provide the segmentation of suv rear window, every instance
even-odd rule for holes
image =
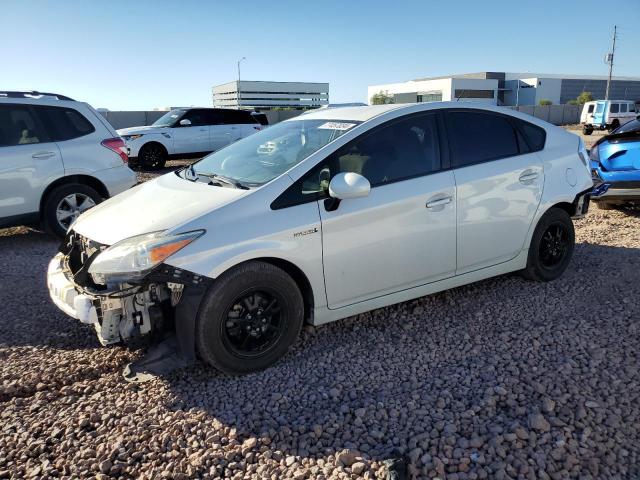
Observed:
[[[225,124],[257,124],[258,122],[249,112],[241,110],[222,110]]]
[[[0,147],[33,144],[50,141],[42,130],[30,107],[25,105],[19,105],[5,104],[0,106]]]
[[[52,140],[57,141],[63,141],[81,137],[89,134],[95,131],[94,126],[81,114],[77,111],[73,109],[65,107],[39,106],[33,106],[33,107],[46,127]]]

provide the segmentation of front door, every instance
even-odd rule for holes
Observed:
[[[36,117],[32,108],[26,105],[10,104],[0,104],[0,219],[39,212],[41,197],[45,187],[54,179],[62,175],[64,171],[60,152],[55,142],[50,141],[46,132]]]
[[[349,143],[316,168],[311,176],[312,182],[321,185],[338,172],[356,172],[368,179],[372,188],[368,197],[341,201],[335,210],[324,200],[318,200],[322,227],[323,263],[328,307],[334,309],[453,276],[455,272],[455,186],[453,172],[441,170],[440,155],[440,137],[436,113],[410,116],[378,127]]]
[[[176,154],[187,153],[207,152],[211,151],[209,136],[209,128],[204,112],[198,109],[193,109],[186,112],[180,120],[189,120],[191,123],[187,126],[183,126],[178,123],[172,130],[174,141],[174,149]]]
[[[504,115],[470,110],[455,110],[446,113],[448,136],[457,189],[457,274],[462,274],[514,259],[523,249],[528,232],[541,199],[544,180],[543,165],[535,151],[544,145],[544,131],[537,126]]]

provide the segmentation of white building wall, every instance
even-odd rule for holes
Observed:
[[[395,94],[404,94],[408,93],[425,94],[441,92],[442,96],[442,101],[450,101],[455,100],[454,94],[456,89],[461,90],[466,90],[470,92],[474,90],[493,90],[494,93],[493,98],[465,98],[464,101],[476,101],[496,104],[496,100],[498,84],[498,80],[490,79],[478,79],[456,78],[447,77],[447,78],[432,79],[386,84],[368,86],[367,95],[368,104],[371,104],[371,99],[373,95],[382,91],[392,95]]]
[[[524,78],[517,80],[507,80],[504,87],[508,89],[505,93],[505,104],[522,106],[531,105],[538,105],[541,100],[549,100],[555,105],[560,104],[562,79],[559,78],[535,77],[533,78]],[[520,82],[520,88],[518,93],[518,82]]]

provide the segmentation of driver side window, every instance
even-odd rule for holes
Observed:
[[[204,116],[201,111],[195,110],[191,110],[184,115],[181,120],[185,120],[186,119],[191,121],[191,126],[201,126],[207,124],[205,120]]]
[[[275,209],[300,204],[326,197],[331,179],[338,173],[355,172],[370,180],[371,188],[436,172],[441,169],[437,121],[435,112],[412,116],[385,124],[366,133],[341,148],[315,167],[310,172],[284,192],[271,206]]]

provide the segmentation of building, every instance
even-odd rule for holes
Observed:
[[[405,103],[435,101],[451,101],[459,98],[465,101],[478,101],[507,106],[522,105],[537,105],[542,100],[548,100],[555,104],[563,104],[575,99],[583,91],[591,92],[595,99],[603,99],[605,95],[607,76],[591,76],[499,72],[480,72],[440,77],[429,77],[398,83],[368,86],[368,97],[369,103],[374,94],[382,91],[392,96],[395,103]],[[613,77],[610,94],[610,99],[640,100],[640,77]]]
[[[294,82],[248,81],[242,80],[230,82],[220,85],[214,86],[212,90],[214,107],[267,110],[277,108],[310,109],[322,107],[329,104],[329,83]]]

